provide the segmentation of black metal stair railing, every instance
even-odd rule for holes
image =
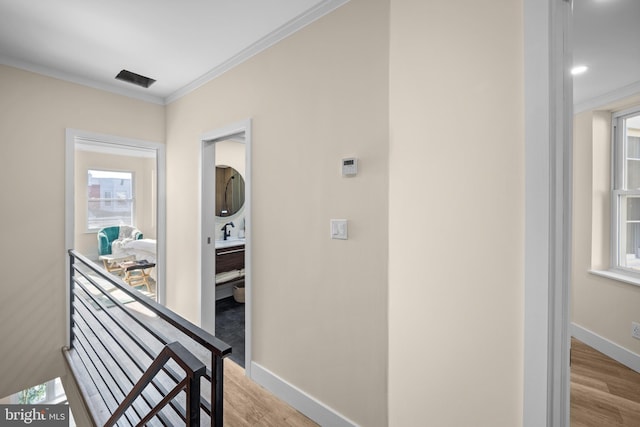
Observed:
[[[170,359],[174,360],[185,370],[186,376],[148,413],[137,424],[144,426],[148,422],[180,392],[184,390],[186,394],[187,407],[185,416],[186,426],[200,426],[200,379],[206,370],[205,365],[179,343],[175,342],[166,345],[158,356],[111,416],[104,427],[114,426],[119,419],[131,406],[153,379]]]
[[[231,353],[230,346],[127,285],[119,278],[110,274],[76,251],[70,249],[70,347],[65,350],[65,355],[96,424],[101,425],[150,425],[223,425],[223,359]],[[206,383],[201,387],[201,380]]]

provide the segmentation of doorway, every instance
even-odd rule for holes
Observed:
[[[251,264],[250,260],[251,236],[251,193],[250,164],[251,142],[250,120],[246,120],[207,133],[201,137],[201,287],[201,327],[232,345],[233,353],[231,359],[248,370],[251,358]]]
[[[569,387],[568,290],[570,261],[571,193],[570,181],[571,161],[571,82],[567,71],[571,63],[569,41],[571,1],[549,1],[525,0],[524,7],[525,176],[524,345],[524,426],[569,426]]]
[[[152,275],[154,284],[152,297],[161,304],[165,303],[166,290],[164,281],[165,275],[165,148],[163,144],[71,129],[66,130],[65,202],[65,245],[67,250],[72,248],[98,263],[102,263],[97,235],[100,229],[107,225],[123,225],[139,230],[144,248],[131,248],[154,258],[155,266]],[[70,290],[67,279],[67,301]],[[67,265],[67,277],[71,274]]]
[[[634,271],[638,250],[635,199],[633,193],[637,187],[634,177],[638,174],[637,148],[640,125],[636,120],[640,103],[640,63],[637,59],[637,41],[640,34],[636,22],[640,12],[640,3],[631,1],[606,2],[594,0],[574,2],[572,18],[572,50],[574,62],[573,92],[574,160],[572,263],[570,332],[578,350],[572,353],[578,363],[584,346],[601,354],[596,360],[609,370],[607,357],[635,371],[640,370],[639,346],[633,335],[632,324],[638,319],[639,283]],[[572,372],[574,384],[571,389],[572,419],[576,424],[587,413],[591,418],[600,420],[601,425],[618,423],[619,418],[615,402],[618,397],[607,387],[592,388],[595,382],[584,382],[585,369]],[[588,375],[596,375],[600,366],[590,363]],[[586,409],[577,403],[590,403]]]

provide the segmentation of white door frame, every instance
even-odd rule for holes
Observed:
[[[215,218],[212,214],[215,210],[215,201],[213,188],[215,184],[215,143],[241,133],[245,133],[245,203],[244,207],[245,215],[245,362],[245,373],[249,377],[252,357],[251,345],[252,341],[251,327],[252,309],[252,227],[251,204],[252,197],[251,160],[252,145],[251,122],[250,118],[204,133],[200,139],[200,227],[199,234],[201,238],[200,253],[198,258],[200,262],[200,324],[203,329],[215,334],[215,267],[212,261],[215,257]]]
[[[157,242],[157,264],[156,268],[157,278],[156,294],[158,303],[165,305],[166,301],[166,158],[166,148],[164,144],[156,142],[134,139],[67,128],[65,134],[65,239],[66,301],[67,317],[70,312],[70,276],[69,263],[66,258],[68,250],[74,248],[75,218],[75,143],[82,140],[100,144],[122,146],[156,151],[157,170],[156,208],[157,212],[156,238]],[[68,329],[66,342],[70,346],[70,337]]]
[[[523,426],[528,427],[569,427],[569,391],[570,387],[569,358],[570,338],[568,330],[569,322],[569,292],[571,257],[571,196],[573,103],[571,81],[569,72],[571,65],[571,0],[524,0],[525,142],[525,289],[524,338],[524,389]]]

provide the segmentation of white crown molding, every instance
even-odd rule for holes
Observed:
[[[4,55],[0,55],[0,64],[9,66],[65,81],[105,91],[159,105],[166,105],[178,99],[235,67],[315,21],[347,3],[350,0],[325,0],[270,33],[221,64],[190,83],[177,90],[165,98],[138,92],[106,83],[96,81],[85,77],[20,60]]]
[[[20,60],[6,56],[0,54],[0,64],[32,72],[42,75],[73,83],[105,91],[155,104],[164,105],[164,99],[156,96],[139,93],[112,85],[100,82],[80,76],[64,72],[47,67]]]
[[[216,78],[254,56],[270,47],[320,18],[328,14],[348,2],[350,0],[325,0],[314,7],[273,31],[226,61],[190,83],[165,98],[164,103],[168,104],[186,95],[201,86]]]
[[[597,109],[620,100],[636,95],[640,93],[640,81],[636,82],[586,100],[579,103],[574,104],[574,115],[585,111]]]

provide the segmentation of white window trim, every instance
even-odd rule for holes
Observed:
[[[623,189],[625,178],[625,170],[626,166],[624,141],[622,140],[624,132],[618,132],[619,120],[640,114],[640,106],[634,107],[612,113],[611,120],[611,207],[610,250],[610,266],[608,270],[591,270],[590,273],[611,279],[638,286],[640,286],[640,271],[635,271],[619,265],[620,255],[619,243],[620,233],[620,224],[619,220],[620,216],[620,205],[619,201],[620,195],[640,195],[640,190],[629,190]]]
[[[630,272],[625,270],[621,271],[614,269],[608,270],[589,270],[589,273],[606,278],[614,280],[633,285],[640,286],[640,276],[636,277],[636,275]]]

